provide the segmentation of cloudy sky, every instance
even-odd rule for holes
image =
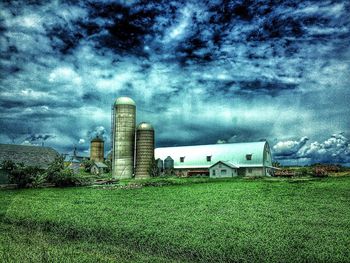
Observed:
[[[80,152],[88,151],[90,138],[96,134],[103,134],[109,149],[110,139],[111,105],[117,96],[130,96],[137,102],[137,121],[149,121],[155,126],[157,146],[168,146],[268,140],[273,150],[276,159],[283,163],[335,162],[350,163],[350,15],[350,2],[346,0],[324,1],[259,0],[243,1],[160,1],[110,1],[106,0],[94,1],[33,1],[0,1],[0,93],[0,143],[44,144],[66,153],[76,144]]]

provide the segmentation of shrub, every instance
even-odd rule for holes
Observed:
[[[65,169],[64,169],[58,173],[54,173],[56,174],[52,177],[52,181],[51,182],[55,184],[55,186],[59,187],[74,186],[79,186],[88,183],[88,179],[81,176],[82,175],[74,174],[74,173],[71,169],[67,168]]]
[[[36,180],[39,179],[37,178],[43,176],[43,170],[38,167],[34,166],[29,166],[25,167],[23,166],[17,165],[14,169],[10,171],[9,180],[10,183],[17,184],[17,187],[20,188],[32,187],[34,182],[35,187],[36,186],[37,186],[40,181]]]
[[[94,164],[95,163],[91,160],[84,159],[82,163],[84,167],[84,171],[87,172],[89,172],[89,174],[92,167]]]
[[[151,177],[159,177],[160,175],[160,170],[157,165],[157,162],[153,159],[149,169],[148,171]]]
[[[58,176],[64,168],[64,157],[62,156],[57,156],[54,161],[50,164],[46,171],[46,177],[48,182],[53,183],[54,178]]]
[[[13,161],[9,160],[5,160],[1,163],[1,167],[5,170],[10,171],[10,172],[16,168],[16,164]]]
[[[56,186],[60,187],[71,186],[76,186],[81,185],[81,176],[74,174],[74,173],[71,169],[67,168],[65,169],[64,169],[58,173],[55,173],[51,179],[51,182]]]

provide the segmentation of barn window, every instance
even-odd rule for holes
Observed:
[[[185,157],[180,157],[180,162],[182,162],[183,164]]]
[[[252,154],[246,154],[246,160],[251,160],[252,158]]]
[[[227,170],[226,169],[222,169],[221,171],[221,175],[226,175],[227,174]]]
[[[207,162],[211,162],[211,156],[206,156],[206,158]]]

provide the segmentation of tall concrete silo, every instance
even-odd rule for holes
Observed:
[[[113,121],[113,133],[112,166],[112,174],[113,178],[132,178],[133,174],[134,156],[135,132],[136,106],[135,102],[130,98],[126,97],[119,97],[115,102],[113,112],[114,112]]]
[[[135,178],[150,178],[150,169],[152,164],[154,160],[154,130],[151,124],[143,122],[138,125],[136,133],[136,159]]]
[[[103,162],[104,160],[104,140],[98,137],[95,137],[95,138],[91,140],[90,149],[90,160],[97,162]]]

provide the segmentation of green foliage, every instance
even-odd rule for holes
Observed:
[[[306,167],[301,167],[303,168],[300,168],[296,174],[300,176],[307,176],[311,175],[310,170],[310,169]]]
[[[84,177],[78,174],[74,174],[73,170],[68,168],[65,168],[58,173],[54,173],[56,174],[52,177],[51,182],[55,184],[55,186],[60,187],[74,186],[78,186],[83,185],[87,183],[87,180],[84,179]]]
[[[278,167],[277,168],[281,166],[281,165],[278,161],[274,161],[273,163],[272,161],[272,166],[274,167]]]
[[[107,165],[106,172],[107,173],[111,172],[112,170],[112,161],[108,159],[106,159],[104,163]]]
[[[58,176],[65,167],[64,162],[64,156],[62,155],[57,157],[56,157],[54,161],[51,163],[46,171],[46,177],[48,182],[53,183],[55,177],[56,178]]]
[[[159,177],[160,175],[160,171],[157,165],[157,161],[156,163],[155,159],[153,159],[148,172],[149,172],[150,176],[153,177]]]
[[[90,172],[91,169],[94,164],[94,162],[92,160],[84,159],[82,163],[84,167],[84,171],[86,172]]]
[[[11,160],[4,160],[1,164],[1,166],[4,170],[11,171],[15,169],[17,167],[15,163]]]
[[[32,166],[26,166],[16,165],[15,168],[14,168],[10,171],[9,182],[13,184],[17,184],[17,187],[20,188],[33,187],[33,183],[37,187],[40,180],[38,177],[41,177],[43,173],[43,170],[38,167]]]
[[[109,190],[86,188],[54,188],[7,191],[0,191],[0,211],[7,211],[2,220],[0,217],[0,261],[5,262],[350,262],[350,256],[348,248],[350,244],[350,232],[348,218],[350,218],[349,196],[350,176],[341,178],[325,178],[321,180],[309,178],[307,180],[278,178],[247,180],[243,178],[219,180],[187,178],[152,178],[149,182],[171,181],[182,183],[177,185]],[[200,181],[206,183],[194,183]]]

